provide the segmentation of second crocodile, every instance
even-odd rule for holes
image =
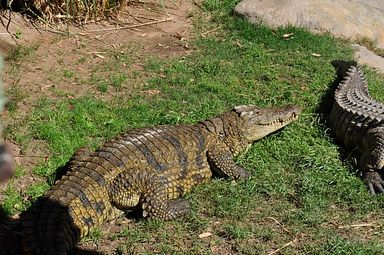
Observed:
[[[361,156],[359,161],[359,165],[366,183],[371,193],[384,193],[384,181],[382,177],[384,164],[384,105],[375,101],[370,97],[367,84],[363,72],[360,67],[352,65],[349,69],[346,76],[336,89],[334,96],[335,100],[330,117],[330,121],[337,140],[341,143],[348,149],[352,150],[357,149]]]
[[[194,186],[207,180],[212,176],[212,171],[220,175],[239,180],[247,179],[250,174],[243,168],[235,164],[233,157],[244,151],[254,142],[296,120],[300,112],[299,107],[287,106],[279,108],[261,108],[251,105],[242,105],[220,115],[194,125],[164,126],[134,129],[106,143],[95,152],[78,151],[71,160],[68,172],[41,198],[22,215],[23,239],[25,250],[34,255],[65,255],[94,227],[114,218],[122,211],[134,208],[141,209],[144,217],[148,216],[168,220],[185,215],[190,209],[190,202],[180,197]]]

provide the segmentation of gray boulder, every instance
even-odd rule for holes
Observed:
[[[353,44],[352,46],[355,50],[355,57],[359,63],[364,64],[365,64],[372,67],[378,71],[382,73],[384,73],[384,58],[375,54],[367,49],[366,47],[358,45],[359,44]]]
[[[235,11],[249,19],[252,22],[257,23],[262,22],[272,27],[291,25],[303,27],[317,33],[329,32],[337,36],[355,39],[361,37],[366,37],[377,42],[377,47],[384,48],[384,0],[244,0],[235,7]]]

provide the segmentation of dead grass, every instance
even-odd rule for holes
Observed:
[[[11,8],[14,10],[19,10],[28,14],[35,19],[49,26],[58,23],[68,23],[80,25],[83,25],[87,23],[108,19],[114,20],[121,13],[127,10],[129,5],[139,4],[143,5],[147,4],[151,5],[154,1],[122,0],[38,0],[20,1],[16,0],[11,2]],[[170,5],[174,7],[180,5],[180,2],[171,0],[159,0],[155,2],[162,10],[166,12]],[[9,9],[9,4],[3,5],[3,9]]]

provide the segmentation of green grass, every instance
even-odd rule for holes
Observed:
[[[11,62],[15,64],[29,56],[34,54],[34,52],[38,49],[39,45],[38,44],[34,44],[30,46],[27,46],[19,45],[11,49],[7,56],[5,60]]]
[[[24,203],[22,195],[17,192],[12,182],[11,182],[5,191],[3,191],[4,195],[6,195],[6,199],[2,202],[2,207],[7,214],[12,215],[13,215],[21,211],[26,209],[26,204]]]
[[[304,109],[300,119],[280,132],[258,142],[246,153],[239,156],[236,161],[253,173],[250,180],[236,183],[221,179],[215,179],[194,189],[187,197],[192,203],[192,212],[185,218],[170,222],[138,219],[114,234],[96,232],[91,238],[98,243],[102,237],[117,241],[116,254],[135,252],[141,254],[206,254],[230,252],[240,254],[267,254],[281,248],[281,254],[383,254],[384,238],[382,209],[384,200],[383,196],[370,196],[358,175],[353,159],[346,159],[346,153],[336,145],[322,115],[317,110],[336,75],[330,61],[337,59],[352,59],[352,52],[346,43],[328,35],[320,36],[292,27],[271,30],[261,25],[252,25],[230,12],[236,1],[222,1],[206,0],[203,5],[208,13],[195,15],[196,35],[220,26],[216,33],[190,41],[193,54],[166,60],[148,55],[139,47],[135,47],[133,52],[121,55],[109,54],[105,63],[91,68],[91,81],[95,82],[95,90],[87,95],[70,99],[63,96],[56,99],[38,99],[24,121],[15,126],[8,127],[6,135],[25,147],[34,141],[43,141],[49,154],[48,160],[33,169],[33,174],[45,177],[48,182],[30,187],[26,193],[17,193],[11,183],[5,192],[6,198],[3,206],[10,215],[24,209],[28,204],[21,199],[27,195],[35,198],[51,185],[56,169],[66,163],[76,149],[83,146],[94,148],[126,129],[137,127],[164,124],[195,123],[199,120],[211,117],[236,105],[249,103],[265,106],[296,104]],[[384,102],[381,86],[384,77],[366,69],[371,91],[375,98]],[[143,63],[145,69],[139,73],[131,69],[132,63]],[[61,74],[68,79],[75,74],[63,68]],[[203,239],[197,236],[204,232],[211,232],[213,236]],[[99,98],[100,93],[111,96],[106,101]],[[283,34],[294,33],[288,40],[284,39]],[[357,227],[352,226],[365,223],[372,225]],[[209,23],[205,15],[211,15]],[[157,91],[154,95],[147,91]]]
[[[15,112],[17,108],[17,104],[27,97],[27,93],[24,91],[19,87],[13,87],[6,92],[8,101],[6,104],[6,108],[11,112]]]

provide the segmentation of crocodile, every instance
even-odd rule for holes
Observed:
[[[370,95],[368,89],[368,85],[361,68],[356,65],[350,65],[343,80],[339,84],[334,93],[334,102],[330,117],[330,123],[336,139],[340,144],[344,145],[346,149],[355,151],[359,153],[360,157],[358,161],[359,168],[363,176],[364,181],[372,194],[380,193],[384,193],[384,181],[382,177],[384,164],[384,105],[373,100]]]
[[[78,150],[69,162],[68,171],[39,199],[26,211],[21,216],[23,245],[27,254],[65,255],[93,228],[113,219],[128,210],[135,210],[141,213],[143,217],[150,217],[166,220],[171,220],[187,214],[190,209],[189,201],[181,197],[193,187],[209,179],[213,174],[237,180],[245,180],[250,176],[249,172],[235,163],[234,156],[246,150],[255,141],[278,130],[297,119],[301,108],[291,105],[275,108],[262,108],[252,105],[241,105],[216,117],[191,125],[167,125],[132,129],[107,142],[94,152],[83,149]]]

